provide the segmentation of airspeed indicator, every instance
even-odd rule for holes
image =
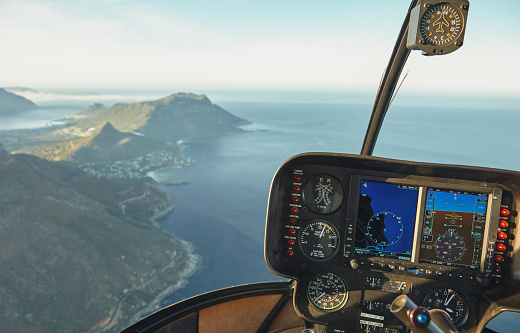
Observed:
[[[316,220],[308,223],[305,227],[301,229],[298,240],[300,248],[304,255],[313,260],[320,261],[328,260],[335,255],[339,247],[338,246],[339,241],[338,236],[338,232],[334,226],[328,222],[321,220]]]

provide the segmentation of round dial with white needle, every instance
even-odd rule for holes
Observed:
[[[321,220],[310,221],[305,227],[301,229],[298,239],[299,245],[302,252],[306,257],[316,261],[323,261],[332,258],[336,253],[339,247],[339,242],[338,231],[331,223]]]
[[[423,303],[424,307],[431,309],[441,309],[447,312],[455,326],[460,327],[466,322],[469,314],[469,306],[467,301],[464,296],[452,289],[446,288],[436,289],[429,292]]]
[[[309,282],[307,289],[307,296],[312,305],[321,310],[333,311],[338,309],[346,303],[348,296],[348,288],[345,282],[338,276],[332,273],[318,274],[313,280]]]

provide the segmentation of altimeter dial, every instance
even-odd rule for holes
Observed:
[[[316,275],[313,280],[309,282],[307,289],[307,296],[312,305],[319,309],[323,310],[332,311],[337,310],[345,304],[348,298],[348,288],[345,282],[338,276],[332,273]]]
[[[452,289],[446,288],[441,289],[436,289],[429,292],[423,303],[424,306],[429,309],[440,309],[445,310],[456,327],[461,327],[466,321],[469,314],[469,306],[467,301],[464,296]]]

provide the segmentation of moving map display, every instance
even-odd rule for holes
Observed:
[[[419,191],[419,187],[379,182],[362,180],[361,185],[357,216],[357,220],[354,252],[359,254],[410,260],[412,251]]]
[[[478,268],[480,264],[485,226],[488,198],[487,194],[428,188],[423,229],[419,257],[419,262],[461,267],[468,268]]]

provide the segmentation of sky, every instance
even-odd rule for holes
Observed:
[[[22,86],[40,90],[73,90],[166,89],[177,91],[232,90],[272,90],[375,91],[386,66],[409,4],[408,0],[380,0],[366,1],[332,0],[327,1],[259,0],[122,1],[106,0],[63,1],[59,0],[27,1],[0,0],[0,87]],[[412,52],[405,72],[409,72],[402,91],[429,95],[454,94],[460,92],[520,95],[520,67],[517,60],[520,53],[520,20],[513,16],[520,10],[520,2],[515,0],[503,1],[473,0],[470,6],[465,43],[460,50],[449,55],[426,58],[417,51]]]

